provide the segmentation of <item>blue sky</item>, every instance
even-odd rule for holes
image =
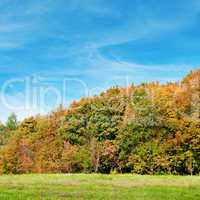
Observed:
[[[45,113],[52,109],[59,103],[67,105],[74,99],[78,99],[82,96],[97,94],[113,85],[126,85],[133,82],[137,84],[146,81],[159,81],[163,83],[169,81],[177,81],[187,74],[192,69],[198,68],[200,64],[200,0],[89,0],[0,0],[0,83],[1,87],[0,120],[5,121],[10,112],[16,112],[20,119],[32,114]],[[27,97],[27,87],[33,92]],[[68,92],[63,89],[64,82]],[[28,109],[22,107],[28,103]],[[41,97],[42,90],[44,95]],[[5,101],[11,106],[6,105]]]

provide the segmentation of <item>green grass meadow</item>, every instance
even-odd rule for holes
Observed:
[[[77,199],[97,199],[106,200],[112,199],[117,200],[119,199],[126,200],[200,200],[200,176],[144,176],[128,174],[122,175],[112,175],[90,174],[29,174],[27,175],[6,175],[0,176],[0,200],[42,200]]]

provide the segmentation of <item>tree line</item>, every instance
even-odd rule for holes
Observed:
[[[200,70],[190,72],[181,82],[161,84],[157,82],[149,83],[145,83],[138,85],[133,84],[126,88],[118,87],[112,87],[98,96],[87,98],[83,98],[79,101],[74,101],[68,109],[61,106],[56,110],[45,116],[40,116],[30,117],[19,123],[13,113],[9,118],[6,124],[0,124],[0,173],[75,173],[79,172],[88,173],[126,173],[149,174],[200,174]]]

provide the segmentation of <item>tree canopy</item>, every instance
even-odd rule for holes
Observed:
[[[15,115],[11,115],[5,125],[0,124],[0,173],[7,173],[50,172],[93,172],[108,173],[112,172],[125,173],[131,172],[141,174],[200,174],[200,70],[190,72],[180,83],[168,83],[164,84],[154,83],[146,83],[136,86],[132,85],[126,88],[116,87],[111,88],[98,96],[88,98],[84,98],[77,102],[73,102],[69,108],[65,109],[61,107],[46,116],[29,117],[20,123],[18,123]]]

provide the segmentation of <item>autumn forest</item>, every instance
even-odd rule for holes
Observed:
[[[94,172],[99,173],[125,173],[148,174],[173,174],[182,175],[191,174],[195,175],[200,173],[200,70],[192,71],[179,82],[162,84],[156,82],[137,85],[133,84],[126,88],[118,87],[113,87],[97,96],[83,98],[79,101],[74,101],[68,109],[61,106],[56,110],[45,116],[38,116],[27,118],[19,123],[14,113],[10,116],[5,124],[0,123],[0,173],[4,174],[11,173],[90,173]]]

